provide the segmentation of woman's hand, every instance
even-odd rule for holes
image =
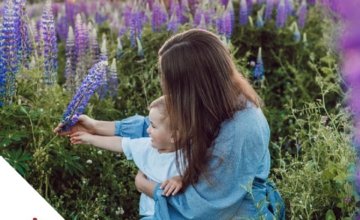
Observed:
[[[150,197],[153,198],[153,192],[155,188],[156,185],[157,184],[148,180],[143,172],[139,170],[135,178],[135,184],[138,191],[145,194]]]
[[[68,131],[65,132],[61,131],[62,127],[63,127],[63,123],[59,123],[58,125],[53,131],[58,134],[62,136],[63,136],[75,133],[75,132],[82,131],[92,134],[96,134],[96,124],[97,120],[93,119],[86,115],[80,115],[79,118],[78,122]]]

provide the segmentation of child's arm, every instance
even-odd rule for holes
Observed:
[[[182,188],[182,180],[180,176],[175,176],[165,181],[161,184],[160,188],[163,189],[163,195],[168,196],[172,195],[176,195]]]
[[[122,138],[118,136],[103,136],[95,135],[82,131],[78,131],[70,135],[70,138],[71,144],[90,144],[103,149],[121,153],[123,152],[122,143]]]

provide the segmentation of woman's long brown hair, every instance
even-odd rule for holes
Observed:
[[[159,64],[162,87],[165,98],[170,121],[170,127],[173,132],[176,149],[182,152],[182,161],[177,154],[177,166],[181,165],[186,168],[182,175],[185,188],[190,184],[196,184],[200,176],[205,174],[207,170],[207,166],[211,155],[211,148],[219,132],[221,123],[228,119],[232,118],[235,112],[245,107],[247,99],[259,107],[261,102],[256,92],[242,75],[237,71],[230,54],[228,50],[216,35],[204,30],[194,29],[178,34],[166,41],[159,51]]]

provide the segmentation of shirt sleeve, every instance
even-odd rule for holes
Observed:
[[[268,150],[269,136],[269,129],[266,120],[263,115],[252,110],[244,110],[228,123],[221,128],[219,135],[216,139],[209,166],[209,174],[207,178],[201,177],[195,185],[191,185],[182,193],[175,196],[167,197],[162,197],[162,191],[157,184],[154,190],[153,195],[155,202],[155,219],[230,219],[235,217],[240,219],[257,218],[257,211],[252,193],[263,193],[260,199],[265,199],[265,188],[255,189],[253,185],[254,178],[267,178],[269,171],[269,161],[270,159]]]
[[[146,117],[139,115],[135,115],[124,119],[120,121],[115,121],[115,135],[125,137],[133,138],[148,137],[148,133],[146,131],[150,123],[148,117]]]
[[[125,156],[128,160],[133,160],[137,167],[142,171],[146,168],[147,156],[148,156],[151,149],[149,146],[150,140],[150,138],[136,138],[132,139],[125,137],[122,140],[122,144],[123,152]]]

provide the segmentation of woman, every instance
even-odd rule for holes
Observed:
[[[270,156],[268,147],[270,134],[268,123],[260,108],[261,103],[260,99],[252,87],[236,69],[229,52],[217,36],[207,31],[194,29],[175,35],[166,42],[159,51],[159,66],[162,89],[165,96],[172,134],[177,151],[182,155],[177,155],[177,167],[185,167],[182,177],[184,191],[174,196],[166,197],[162,195],[163,191],[158,183],[150,182],[140,171],[136,177],[135,182],[137,190],[155,199],[155,214],[153,219],[171,220],[176,219],[272,219],[285,219],[284,204],[278,192],[267,180],[270,168]],[[137,117],[125,120],[111,125],[113,129],[110,133],[114,132],[119,135],[136,137],[144,135],[147,121],[141,117]],[[82,125],[90,122],[81,119],[79,124]]]

